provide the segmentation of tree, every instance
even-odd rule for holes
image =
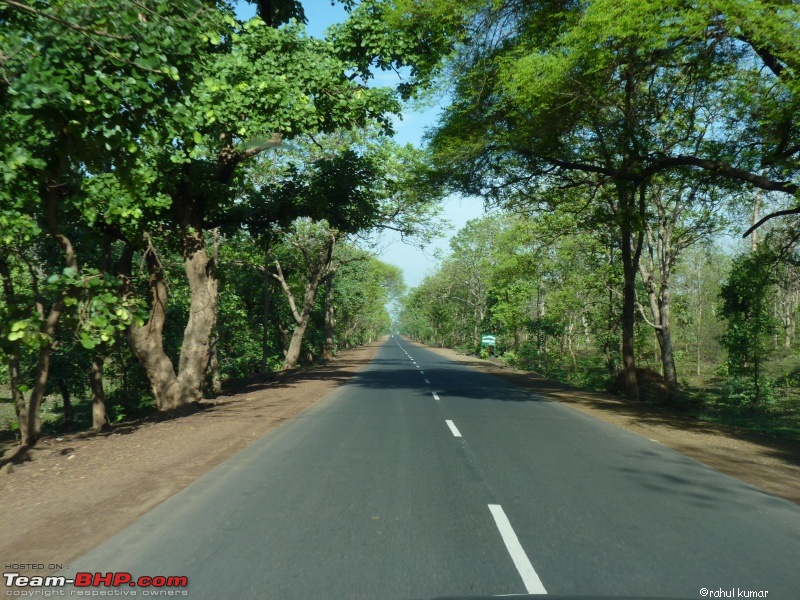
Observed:
[[[80,262],[81,252],[96,242],[97,236],[75,236],[77,226],[91,225],[91,214],[97,190],[81,189],[88,175],[96,177],[108,172],[126,178],[140,140],[157,131],[156,123],[178,104],[184,91],[178,82],[182,71],[190,69],[201,36],[218,29],[220,12],[215,5],[191,0],[183,3],[153,2],[92,3],[64,2],[55,11],[48,5],[31,6],[18,2],[0,2],[0,71],[0,170],[5,184],[0,190],[0,208],[12,234],[3,240],[3,254],[22,256],[31,245],[27,242],[44,230],[61,253],[61,266],[47,278],[49,289],[42,289],[36,306],[30,306],[30,327],[13,322],[12,354],[19,354],[20,343],[37,347],[38,356],[30,393],[18,413],[23,447],[35,444],[40,432],[38,411],[46,389],[54,341],[60,320],[83,301],[97,303],[117,287],[113,279],[100,275],[97,268]],[[117,210],[107,214],[105,222],[111,229],[130,219],[134,207],[117,202]],[[11,385],[19,390],[24,385],[13,377]],[[86,337],[87,343],[101,342],[98,338]]]
[[[662,179],[653,181],[645,229],[643,258],[639,263],[639,272],[647,294],[652,321],[647,319],[641,306],[643,317],[654,329],[659,346],[664,377],[672,395],[679,389],[672,337],[671,298],[671,282],[673,269],[684,251],[694,245],[707,240],[720,229],[724,221],[718,214],[719,200],[715,191],[703,182],[684,182],[679,179]]]
[[[279,282],[290,306],[295,325],[281,370],[295,367],[300,356],[301,348],[310,316],[315,304],[319,285],[328,274],[337,240],[338,231],[330,229],[326,223],[315,223],[308,220],[298,220],[291,231],[287,232],[284,244],[292,248],[299,257],[298,269],[300,282],[300,300],[299,303],[277,255],[272,255],[275,271],[270,275]]]
[[[761,406],[764,394],[764,383],[763,365],[770,351],[770,339],[777,331],[778,322],[774,315],[775,296],[777,279],[774,272],[775,256],[768,250],[762,250],[742,255],[734,261],[728,280],[723,284],[720,295],[723,301],[720,314],[728,321],[721,341],[728,354],[728,370],[732,376],[748,379],[752,387],[752,394],[749,399],[753,407]]]
[[[654,177],[670,172],[705,171],[718,178],[792,194],[799,188],[784,177],[796,174],[796,157],[800,148],[778,136],[777,123],[793,123],[793,84],[776,81],[756,64],[765,45],[779,47],[782,60],[794,59],[785,41],[796,35],[790,23],[793,9],[768,23],[758,14],[769,13],[768,3],[729,3],[735,19],[713,8],[668,2],[639,3],[598,0],[584,4],[469,3],[446,14],[467,24],[469,33],[452,65],[457,76],[453,103],[431,141],[452,188],[467,193],[478,193],[501,202],[512,192],[526,192],[533,203],[543,191],[587,186],[608,208],[608,218],[616,226],[623,272],[622,343],[627,393],[638,399],[635,365],[635,282],[644,240],[649,189]],[[741,44],[741,33],[749,14],[759,25],[760,45]],[[752,117],[763,106],[770,106],[767,120]],[[420,12],[435,13],[436,9],[426,7]]]

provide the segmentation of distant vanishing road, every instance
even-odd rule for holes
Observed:
[[[373,362],[318,404],[268,434],[138,520],[125,531],[71,564],[70,571],[127,571],[137,575],[186,575],[191,599],[380,599],[515,594],[701,597],[701,590],[768,591],[768,599],[800,599],[800,507],[762,492],[644,438],[518,388],[504,380],[456,364],[394,336],[382,346]]]

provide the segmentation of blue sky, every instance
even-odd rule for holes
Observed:
[[[403,243],[397,234],[387,232],[378,239],[379,258],[385,262],[399,266],[403,271],[406,284],[410,287],[418,285],[428,271],[433,270],[438,262],[436,256],[447,250],[449,239],[471,219],[479,217],[483,214],[483,206],[481,200],[474,198],[451,197],[445,201],[443,215],[451,224],[444,232],[444,236],[423,250],[415,248]],[[434,106],[423,110],[417,110],[407,107],[403,112],[402,119],[394,120],[395,138],[399,143],[409,143],[420,146],[426,129],[435,124],[436,118],[440,110],[440,106]],[[304,0],[303,4],[308,22],[307,27],[311,36],[323,37],[326,29],[332,24],[343,21],[346,17],[346,13],[338,3],[332,7],[330,0]],[[255,6],[241,1],[236,9],[241,19],[255,15]],[[397,82],[397,76],[390,73],[378,77],[380,84],[391,85]]]

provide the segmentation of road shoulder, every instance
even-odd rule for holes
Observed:
[[[261,381],[256,377],[241,383],[234,393],[203,402],[201,408],[183,416],[118,426],[108,434],[92,436],[77,434],[44,439],[32,450],[33,460],[18,466],[0,478],[0,529],[3,533],[0,552],[6,563],[64,565],[121,531],[142,515],[263,435],[319,401],[358,372],[374,358],[383,339],[370,345],[344,351],[326,365],[282,374],[271,381]],[[45,575],[46,568],[34,574]]]
[[[699,421],[647,404],[630,402],[623,398],[606,394],[578,390],[532,373],[506,367],[472,356],[460,354],[451,349],[431,347],[404,339],[405,343],[425,348],[459,364],[487,373],[502,377],[519,386],[609,423],[616,425],[668,447],[761,490],[800,504],[800,442],[763,435],[733,427]]]

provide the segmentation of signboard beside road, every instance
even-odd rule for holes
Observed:
[[[496,346],[496,336],[489,334],[483,334],[482,337],[481,346]]]

